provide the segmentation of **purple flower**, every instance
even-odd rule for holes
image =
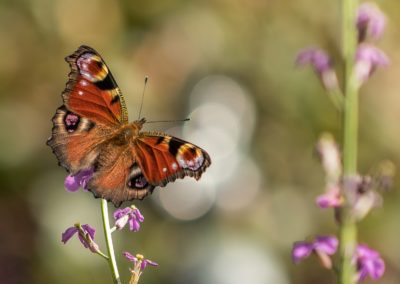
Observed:
[[[297,55],[296,62],[297,66],[304,66],[308,64],[312,65],[314,70],[320,79],[324,87],[328,90],[333,90],[338,88],[338,82],[336,74],[332,67],[331,60],[327,53],[321,49],[313,48],[309,48],[302,51]]]
[[[364,83],[374,72],[376,68],[381,66],[384,67],[389,64],[389,60],[385,53],[372,45],[366,44],[361,44],[358,48],[356,54],[355,72],[357,79],[360,84]]]
[[[331,255],[335,254],[338,247],[338,241],[336,237],[334,236],[317,236],[314,242],[314,248],[316,251],[320,251],[324,252],[329,255]]]
[[[332,262],[330,258],[331,255],[335,254],[338,247],[338,239],[334,236],[317,236],[313,242],[300,241],[293,244],[292,253],[292,259],[294,263],[298,263],[303,260],[309,257],[314,252],[320,259],[323,266],[328,269],[332,268]]]
[[[313,244],[305,241],[298,241],[293,244],[292,253],[292,259],[294,263],[297,263],[310,256],[313,251]]]
[[[140,228],[140,223],[144,221],[144,217],[141,213],[136,207],[132,205],[131,207],[127,207],[123,209],[117,209],[114,213],[114,219],[116,220],[115,224],[116,228],[120,230],[129,222],[129,226],[131,231],[137,232]]]
[[[296,59],[296,64],[300,66],[305,66],[303,65],[311,64],[317,73],[322,73],[326,71],[327,70],[331,69],[331,61],[329,57],[326,53],[326,52],[320,49],[314,48],[307,48],[307,49],[300,51]]]
[[[71,192],[75,192],[76,191],[81,187],[85,190],[87,190],[87,186],[94,172],[93,169],[85,169],[87,170],[82,170],[77,173],[74,175],[68,175],[65,180],[64,184],[67,191]]]
[[[331,184],[333,185],[328,185],[327,188],[326,192],[322,195],[321,195],[316,198],[316,202],[319,207],[323,209],[330,208],[335,208],[339,207],[343,204],[344,200],[341,191],[340,187],[336,184]]]
[[[386,17],[379,9],[376,4],[370,3],[364,3],[358,8],[357,20],[356,24],[359,34],[359,42],[363,42],[368,35],[373,39],[379,39],[382,35],[384,31],[386,23]]]
[[[157,263],[143,257],[143,255],[139,254],[138,254],[135,256],[134,256],[128,252],[124,252],[123,254],[127,260],[133,262],[134,264],[134,268],[138,267],[141,270],[139,271],[143,271],[148,265],[153,266],[158,266],[158,264]]]
[[[96,253],[99,252],[99,248],[97,244],[94,242],[95,230],[94,228],[87,224],[81,225],[78,223],[73,226],[69,228],[63,233],[62,234],[62,240],[61,240],[64,244],[72,238],[72,236],[78,233],[78,237],[80,241],[84,246],[85,248],[89,248],[92,252]]]
[[[358,280],[360,281],[365,279],[369,275],[373,280],[377,280],[383,276],[385,269],[385,264],[383,260],[380,256],[378,252],[371,249],[365,245],[358,245],[356,252],[356,259],[358,275]]]

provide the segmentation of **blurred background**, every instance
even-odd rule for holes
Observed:
[[[324,191],[324,174],[313,152],[318,136],[325,131],[332,132],[340,142],[340,118],[310,68],[295,69],[294,60],[299,50],[310,45],[323,47],[330,52],[340,71],[340,9],[338,1],[279,0],[191,0],[138,1],[74,0],[2,0],[0,4],[0,197],[0,283],[111,283],[107,262],[83,248],[75,237],[66,245],[61,244],[61,233],[75,222],[88,223],[97,228],[96,240],[105,251],[101,226],[100,203],[88,192],[67,193],[62,186],[67,172],[57,165],[56,158],[45,144],[51,130],[51,117],[62,102],[61,97],[69,69],[63,58],[72,53],[82,44],[92,46],[103,56],[124,94],[131,120],[137,117],[145,75],[150,77],[142,114],[149,120],[180,119],[190,117],[192,121],[182,124],[149,124],[145,130],[158,129],[190,141],[209,151],[213,163],[199,182],[189,178],[170,184],[143,201],[134,203],[146,217],[141,230],[135,234],[124,230],[113,235],[123,284],[128,282],[130,264],[122,256],[122,252],[141,253],[160,264],[159,268],[147,268],[139,283],[288,284],[317,283],[335,283],[334,275],[320,267],[317,259],[312,258],[299,265],[292,265],[290,253],[293,242],[317,234],[336,234],[337,230],[331,210],[321,211],[314,203],[315,197]],[[386,158],[400,164],[400,33],[398,29],[400,18],[400,1],[382,0],[378,3],[389,19],[386,33],[379,45],[392,60],[389,68],[377,72],[361,91],[359,170],[364,173]],[[388,270],[380,283],[399,283],[400,275],[400,198],[398,189],[400,180],[395,179],[393,190],[386,193],[383,207],[376,209],[359,226],[359,239],[382,253]]]

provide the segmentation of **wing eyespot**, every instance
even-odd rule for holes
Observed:
[[[146,179],[143,174],[139,174],[141,175],[134,176],[130,178],[127,184],[128,188],[136,190],[137,189],[143,189],[147,187],[149,185]]]
[[[133,163],[132,167],[131,165],[131,172],[130,177],[127,183],[127,187],[134,190],[143,189],[147,188],[149,184],[147,180],[142,173],[139,167],[136,163]]]
[[[76,131],[78,128],[80,124],[81,120],[80,116],[79,116],[74,113],[67,111],[69,112],[66,112],[63,119],[63,123],[65,128],[67,132],[71,133]]]

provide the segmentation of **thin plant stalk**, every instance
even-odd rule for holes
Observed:
[[[342,0],[342,47],[344,62],[344,98],[343,121],[343,169],[344,181],[357,174],[357,154],[358,132],[358,88],[354,72],[355,55],[357,46],[356,13],[358,2],[357,0]],[[357,230],[355,218],[351,214],[349,204],[347,204],[341,209],[340,220],[340,231],[339,235],[340,243],[340,262],[338,284],[351,284],[356,282],[356,271],[353,261],[357,240]],[[345,193],[348,190],[344,188]]]
[[[107,260],[109,264],[112,274],[113,282],[116,284],[121,284],[121,282],[116,262],[114,250],[113,245],[109,220],[108,207],[107,201],[105,199],[101,199],[101,208],[103,224],[103,228],[105,236],[106,246],[107,246],[108,256],[109,256]]]
[[[336,88],[332,90],[327,91],[329,92],[328,97],[329,95],[329,98],[338,111],[341,112],[343,111],[344,100],[343,95],[339,89],[337,88]]]

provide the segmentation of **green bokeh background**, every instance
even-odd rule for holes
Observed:
[[[195,218],[177,218],[162,206],[157,195],[135,203],[142,211],[146,219],[139,233],[124,231],[115,235],[115,243],[123,284],[129,280],[129,263],[122,258],[121,251],[140,252],[161,265],[156,269],[150,268],[142,275],[141,283],[272,283],[276,284],[335,283],[334,275],[320,267],[316,258],[296,266],[291,263],[290,254],[292,242],[317,234],[333,234],[337,232],[331,211],[321,211],[314,205],[314,198],[324,190],[324,174],[312,151],[318,136],[325,131],[332,132],[340,141],[340,119],[311,70],[295,68],[294,59],[299,50],[310,45],[323,47],[331,54],[340,75],[340,1],[283,0],[221,0],[201,1],[165,0],[161,1],[51,0],[2,0],[0,4],[0,214],[0,283],[111,283],[107,263],[83,248],[76,239],[65,245],[60,242],[61,232],[77,221],[94,225],[99,229],[95,239],[104,247],[100,223],[99,201],[86,192],[68,193],[62,188],[66,172],[58,166],[54,156],[45,144],[51,130],[51,118],[61,102],[60,94],[64,87],[69,69],[63,58],[82,44],[90,45],[100,52],[107,62],[124,94],[131,119],[137,118],[144,76],[150,76],[150,83],[145,97],[144,114],[148,119],[179,119],[188,116],[196,105],[189,100],[198,84],[208,78],[221,78],[243,91],[244,103],[225,95],[226,104],[240,107],[242,103],[248,105],[249,112],[245,115],[253,118],[252,124],[243,123],[239,132],[244,145],[235,151],[258,172],[256,186],[250,173],[241,175],[249,166],[241,161],[228,181],[220,182],[212,168],[224,169],[223,159],[214,159],[208,176],[205,172],[205,183],[214,183],[213,193],[215,197],[204,212]],[[382,0],[378,2],[388,19],[386,34],[379,44],[391,59],[390,67],[378,71],[361,90],[360,100],[359,170],[364,174],[385,158],[400,164],[400,24],[400,1]],[[373,211],[359,226],[359,239],[382,253],[388,269],[380,283],[400,283],[400,233],[399,180],[395,179],[393,190],[385,193],[383,206]],[[252,192],[253,196],[240,206],[230,206],[230,188],[240,193],[238,198]],[[180,198],[173,184],[162,190],[171,199]],[[208,144],[224,148],[224,140],[207,136]],[[196,183],[196,190],[200,191],[203,180],[185,182],[186,188]],[[159,124],[150,127],[168,132],[169,125]],[[196,125],[195,115],[189,123]]]

